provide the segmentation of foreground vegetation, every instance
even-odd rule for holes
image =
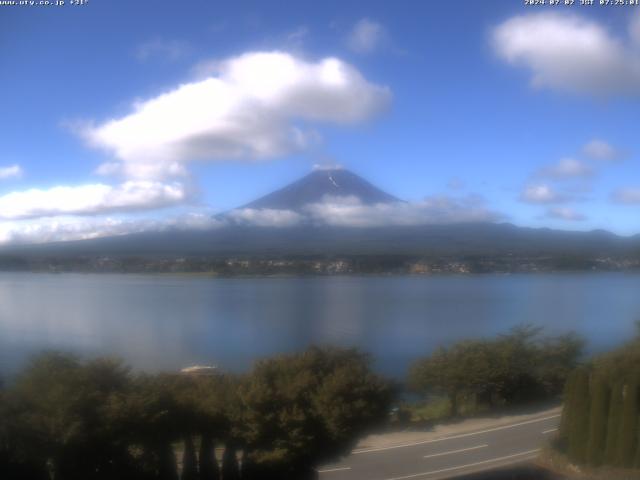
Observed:
[[[0,478],[33,480],[128,479],[177,480],[180,471],[182,480],[291,479],[315,478],[315,465],[347,454],[363,432],[386,419],[392,399],[392,390],[387,382],[371,373],[367,356],[351,350],[313,348],[301,354],[281,356],[259,362],[248,376],[234,377],[225,375],[196,377],[174,374],[134,375],[117,360],[101,359],[83,362],[69,355],[48,354],[37,357],[12,385],[0,394]],[[221,466],[215,456],[215,447],[224,449]],[[181,469],[177,469],[176,450],[182,451]]]
[[[48,480],[113,479],[170,480],[309,479],[317,477],[316,467],[347,454],[365,432],[394,418],[401,427],[415,414],[439,419],[499,407],[559,398],[568,375],[577,366],[582,350],[582,341],[573,335],[543,337],[539,329],[521,326],[496,339],[467,341],[439,350],[415,363],[409,374],[408,385],[426,400],[411,408],[392,409],[397,389],[371,371],[368,356],[351,349],[312,348],[303,353],[279,356],[258,362],[250,373],[243,375],[134,374],[117,359],[98,359],[83,361],[67,354],[51,353],[37,356],[17,378],[0,393],[0,479]]]
[[[550,337],[542,337],[540,329],[529,326],[521,326],[495,339],[462,341],[447,348],[440,348],[429,356],[419,360],[411,367],[408,382],[413,389],[428,398],[436,398],[431,404],[436,412],[442,412],[442,396],[446,397],[450,416],[456,416],[463,412],[472,413],[482,409],[490,409],[500,406],[512,406],[539,400],[559,398],[567,378],[577,366],[583,351],[583,340],[573,334]]]
[[[638,336],[627,345],[615,351],[597,358],[573,373],[566,384],[565,405],[559,437],[559,449],[564,452],[573,463],[595,467],[605,466],[640,469],[640,330]]]

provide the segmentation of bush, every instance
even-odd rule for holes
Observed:
[[[589,464],[597,466],[603,464],[606,441],[607,425],[607,417],[609,410],[610,391],[607,379],[601,375],[595,375],[592,381],[591,407],[590,412],[587,453],[586,457]]]
[[[574,372],[575,377],[572,383],[573,387],[570,393],[572,400],[568,407],[572,410],[568,426],[569,435],[568,438],[568,455],[571,460],[578,463],[585,463],[587,456],[587,447],[589,440],[589,414],[590,410],[589,373],[586,369],[582,368]]]
[[[448,348],[440,348],[428,357],[418,360],[410,369],[408,383],[412,389],[426,395],[439,394],[448,396],[451,407],[451,415],[458,415],[460,398],[474,399],[477,404],[486,404],[490,407],[497,405],[511,405],[560,396],[569,373],[575,368],[582,352],[583,344],[581,339],[572,334],[542,339],[540,329],[529,326],[515,328],[508,334],[493,340],[479,340],[459,342]]]
[[[106,359],[84,362],[72,356],[54,353],[37,357],[10,388],[0,391],[0,478],[32,480],[49,480],[51,472],[57,480],[179,480],[174,444],[183,445],[182,480],[219,480],[221,471],[225,480],[240,479],[241,473],[236,454],[243,450],[244,479],[267,478],[265,472],[293,479],[309,478],[318,463],[348,453],[358,438],[368,427],[387,419],[393,392],[387,383],[370,371],[368,357],[353,350],[312,348],[301,354],[276,357],[258,363],[250,374],[241,379],[227,376],[191,377],[175,374],[133,375],[119,361]],[[226,447],[221,470],[214,455],[215,438]],[[200,458],[195,451],[199,440]]]
[[[566,447],[570,459],[577,463],[586,463],[596,466],[604,465],[628,468],[640,466],[640,413],[639,409],[640,397],[640,336],[627,345],[613,352],[596,358],[587,366],[579,369],[572,374],[567,383],[560,437]]]

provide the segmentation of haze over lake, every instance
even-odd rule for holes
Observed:
[[[45,349],[61,349],[89,355],[115,354],[122,357],[135,367],[148,370],[175,369],[194,364],[215,364],[224,369],[239,371],[247,369],[256,358],[301,349],[311,344],[355,346],[374,355],[376,369],[386,374],[402,377],[409,362],[441,345],[465,338],[497,335],[520,323],[543,325],[548,334],[576,330],[588,339],[590,352],[612,347],[628,339],[634,332],[634,321],[640,318],[640,274],[573,274],[519,275],[267,278],[213,278],[176,276],[2,273],[0,277],[0,371],[5,374],[16,371],[30,354]]]

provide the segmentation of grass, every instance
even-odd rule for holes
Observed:
[[[446,398],[437,398],[430,401],[407,405],[406,407],[410,415],[409,420],[412,423],[417,423],[430,422],[445,419],[450,416],[451,408],[450,401]]]
[[[544,448],[536,463],[543,467],[556,472],[564,478],[568,480],[638,480],[640,477],[640,470],[636,469],[628,469],[606,466],[596,467],[592,467],[584,465],[579,466],[572,463],[562,451],[553,443]]]
[[[435,423],[441,421],[452,419],[451,410],[451,403],[447,397],[432,397],[426,401],[421,401],[403,404],[399,408],[397,415],[397,423],[403,427],[417,427]],[[467,400],[459,400],[458,411],[456,418],[463,418],[487,411],[487,407],[479,406],[471,399]]]

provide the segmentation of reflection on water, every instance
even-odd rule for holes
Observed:
[[[162,276],[62,274],[58,275],[1,273],[0,278],[0,369],[6,373],[17,369],[28,354],[46,348],[71,350],[85,354],[117,354],[136,367],[147,369],[173,369],[195,363],[213,363],[230,370],[245,370],[255,358],[299,349],[311,344],[354,345],[373,354],[380,372],[401,376],[410,361],[437,346],[461,338],[496,335],[521,322],[542,325],[551,333],[574,330],[586,335],[593,349],[607,348],[625,340],[634,332],[633,320],[640,319],[640,275],[617,274],[405,277],[353,277],[222,279]]]

